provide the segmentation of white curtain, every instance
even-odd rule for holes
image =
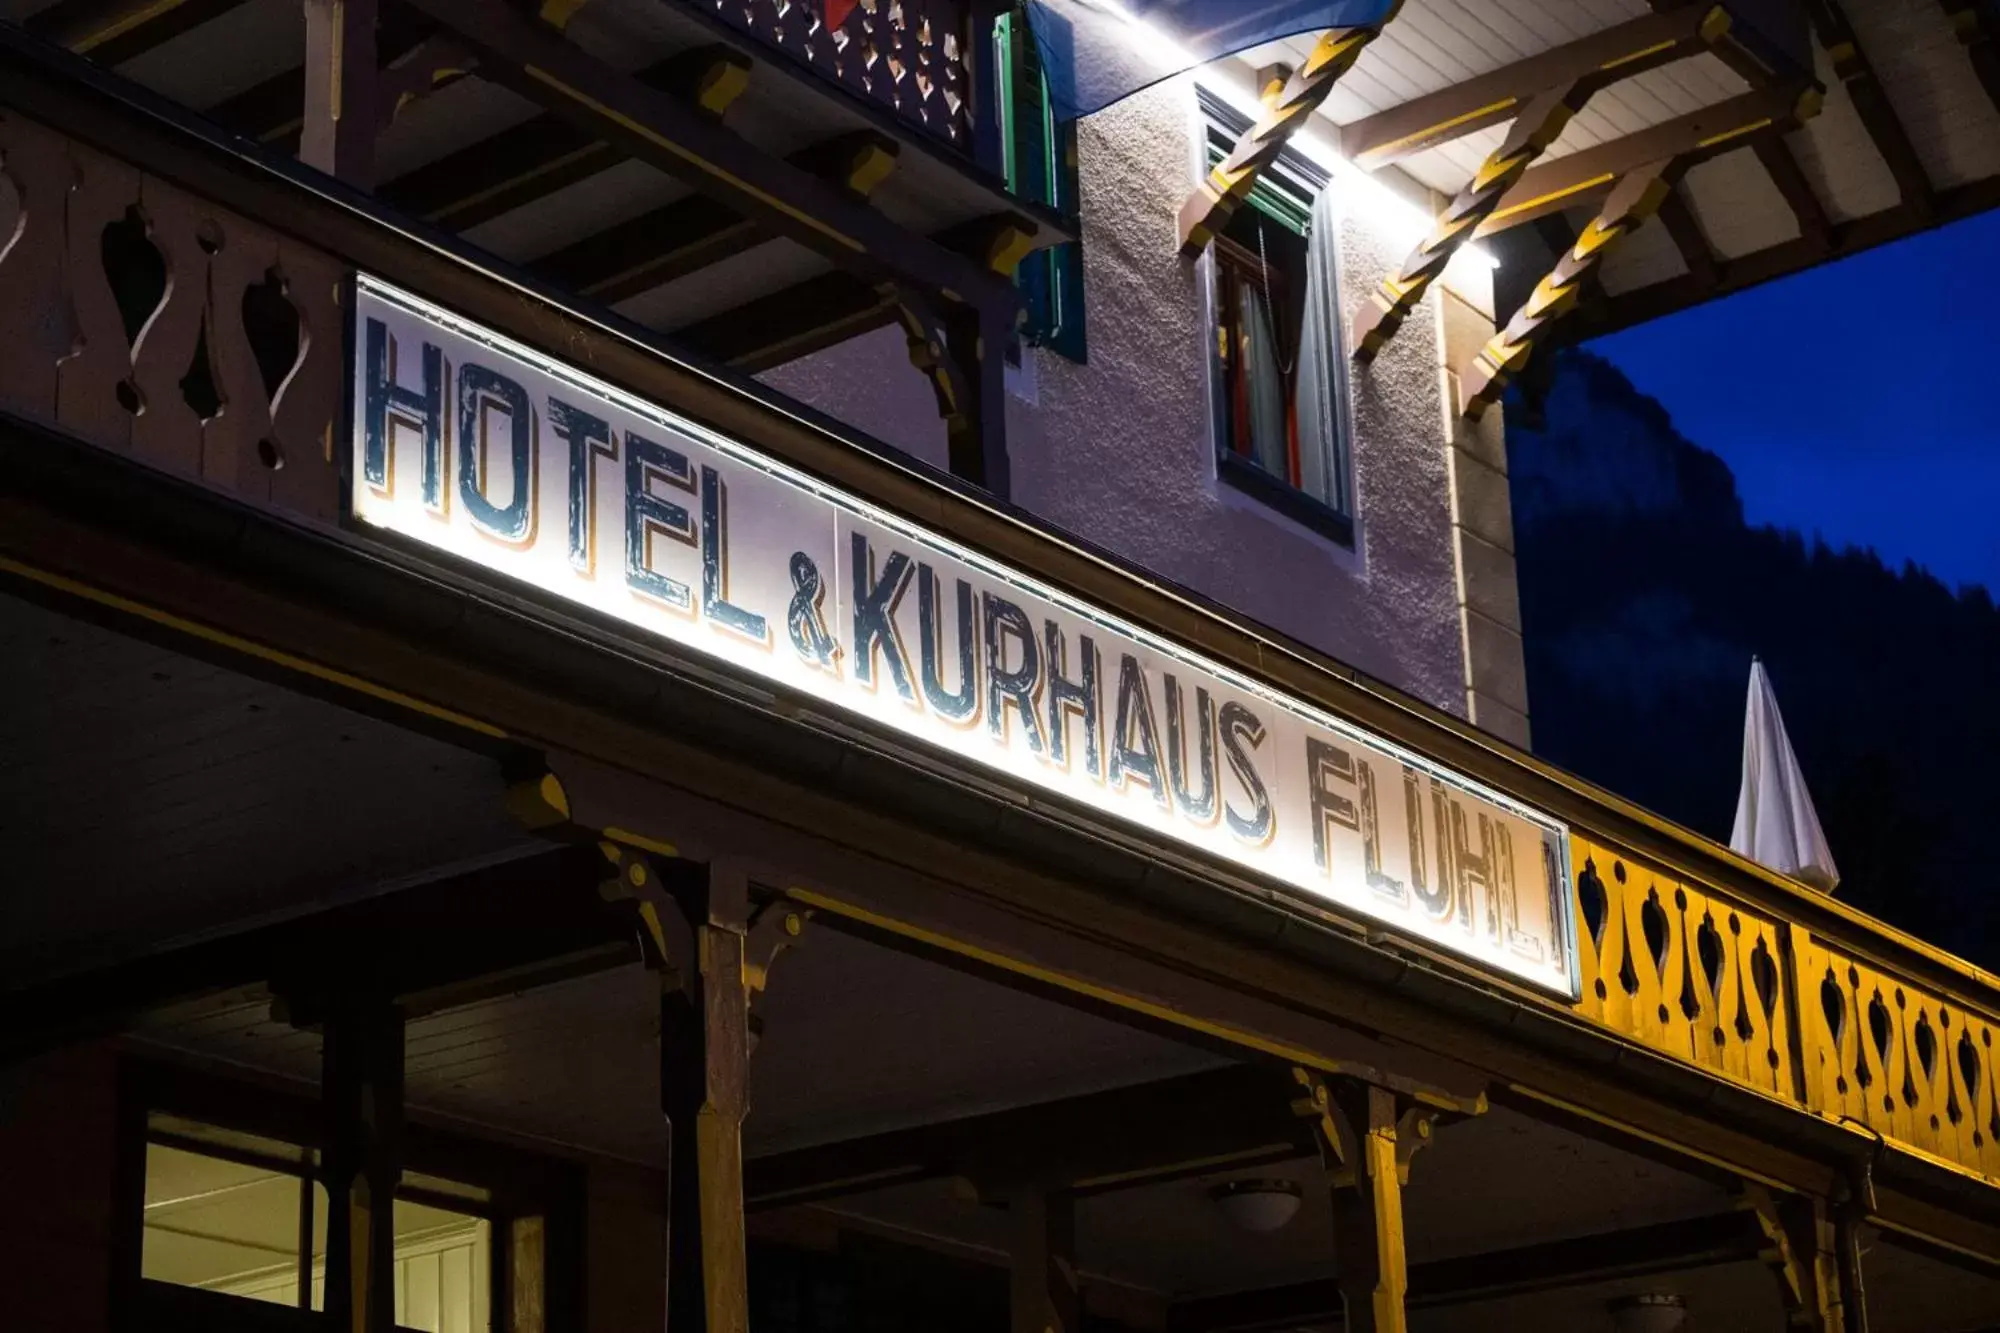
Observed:
[[[1343,342],[1337,262],[1339,217],[1331,185],[1318,194],[1310,214],[1305,295],[1296,384],[1300,489],[1344,513],[1348,511],[1346,472],[1341,450]]]

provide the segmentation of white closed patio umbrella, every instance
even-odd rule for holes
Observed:
[[[1831,895],[1838,883],[1839,875],[1783,723],[1774,693],[1760,660],[1753,658],[1748,691],[1741,791],[1731,839],[1731,849],[1774,870],[1794,876]]]

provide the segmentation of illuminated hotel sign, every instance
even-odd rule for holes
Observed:
[[[1300,894],[1558,994],[1574,995],[1566,829],[1528,808],[1325,713],[690,422],[395,289],[364,278],[358,288],[351,381],[351,505],[354,516],[888,728],[953,756],[1241,866]]]

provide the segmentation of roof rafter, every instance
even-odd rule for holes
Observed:
[[[1874,147],[1888,167],[1905,204],[1918,211],[1928,213],[1933,206],[1933,186],[1907,132],[1892,105],[1839,0],[1806,0],[1806,7],[1816,36],[1825,50]]]
[[[1563,76],[1523,101],[1507,135],[1436,219],[1432,228],[1397,273],[1382,282],[1357,317],[1350,342],[1356,360],[1369,362],[1397,331],[1461,247],[1589,100],[1605,87],[1639,72],[1713,48],[1734,26],[1726,7],[1712,5],[1691,7],[1641,18],[1549,54],[1571,53]],[[1539,68],[1546,70],[1562,62],[1548,61]]]
[[[1940,0],[1958,38],[1967,49],[1977,75],[1996,108],[2000,108],[2000,15],[1987,0]]]
[[[1088,1193],[1159,1183],[1228,1166],[1264,1165],[1313,1155],[1311,1127],[1292,1110],[1294,1085],[1284,1071],[1263,1066],[1233,1066],[749,1160],[745,1168],[746,1203],[753,1211],[796,1205],[923,1180],[960,1177],[985,1190],[1032,1179],[1045,1187]]]
[[[597,232],[530,262],[528,266],[558,283],[608,305],[664,285],[715,262],[769,241],[772,235],[744,216],[705,196],[694,194]],[[790,156],[789,161],[863,199],[892,171],[900,145],[872,130],[840,135]]]
[[[1474,233],[1484,237],[1581,204],[1603,198],[1625,174],[1654,161],[1677,160],[1687,167],[1747,144],[1753,134],[1790,129],[1819,112],[1822,96],[1817,84],[1792,84],[1759,89],[1690,114],[1532,168],[1527,171]]]
[[[952,300],[1011,311],[1016,300],[1012,285],[1002,274],[913,233],[808,172],[764,152],[695,109],[602,62],[499,0],[411,0],[411,6],[456,36],[478,58],[480,75],[531,99],[570,124],[679,179],[772,231],[802,244],[870,282],[913,285]],[[1037,225],[1024,216],[1014,219],[1020,232],[1033,236]]]
[[[180,35],[238,8],[245,0],[60,0],[23,21],[29,32],[111,67],[127,62]]]
[[[1715,43],[1738,40],[1725,4],[1683,6],[1632,20],[1348,124],[1341,132],[1342,153],[1363,169],[1376,170],[1429,148],[1517,119],[1531,101],[1552,89],[1583,82],[1609,83],[1715,48]]]
[[[1331,29],[1321,35],[1307,61],[1295,69],[1276,92],[1267,94],[1265,112],[1182,205],[1177,222],[1182,254],[1198,255],[1228,221],[1241,201],[1248,197],[1260,172],[1277,159],[1292,135],[1311,117],[1365,49],[1398,14],[1402,0],[1394,0],[1389,15],[1379,24]]]
[[[1752,1213],[1733,1211],[1417,1264],[1410,1271],[1409,1303],[1412,1308],[1432,1308],[1683,1271],[1756,1258],[1763,1238]],[[1169,1311],[1168,1333],[1228,1333],[1232,1330],[1293,1328],[1338,1322],[1342,1308],[1337,1280],[1324,1279],[1179,1302]]]
[[[1906,206],[1898,205],[1833,225],[1831,250],[1821,251],[1801,237],[1718,263],[1714,282],[1705,284],[1696,274],[1682,275],[1619,294],[1580,315],[1562,335],[1565,344],[1609,334],[1683,309],[1712,297],[1726,295],[1795,273],[1827,258],[1850,255],[1942,225],[2000,207],[2000,175],[1938,192],[1935,213],[1921,219]]]
[[[462,231],[596,175],[626,157],[621,150],[552,114],[546,113],[491,135],[384,184],[379,193],[395,205],[449,230]],[[678,96],[710,117],[721,117],[747,87],[753,66],[749,57],[731,47],[719,44],[691,48],[636,72],[633,76],[651,88]]]

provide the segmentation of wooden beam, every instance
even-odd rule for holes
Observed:
[[[271,146],[285,145],[288,151],[296,149],[304,119],[307,90],[306,67],[300,66],[275,74],[207,109],[203,115],[244,137]],[[383,66],[394,66],[409,60],[436,34],[434,26],[393,3],[379,9],[375,37],[376,57]]]
[[[1249,195],[1259,173],[1279,156],[1292,134],[1310,118],[1362,53],[1400,9],[1402,0],[1396,0],[1380,24],[1332,29],[1322,34],[1307,60],[1291,73],[1281,89],[1267,100],[1265,112],[1182,205],[1177,223],[1182,254],[1198,255],[1227,223],[1238,204]]]
[[[1006,1201],[1009,1215],[1010,1333],[1082,1333],[1082,1306],[1076,1260],[1076,1224],[1074,1196],[1038,1185],[1027,1185],[1013,1192]]]
[[[1854,254],[1958,220],[2000,207],[2000,176],[1938,192],[1934,211],[1926,215],[1900,204],[1867,216],[1833,225],[1831,249],[1822,250],[1803,239],[1788,241],[1719,263],[1712,284],[1692,274],[1665,280],[1615,296],[1580,313],[1563,335],[1562,342],[1571,343],[1601,336],[1682,310],[1705,300],[1743,290],[1796,273],[1824,261]]]
[[[1847,16],[1841,0],[1806,0],[1806,10],[1818,41],[1825,50],[1873,146],[1889,168],[1905,204],[1924,213],[1932,208],[1933,184]]]
[[[1795,217],[1802,238],[1823,252],[1831,248],[1831,222],[1824,207],[1794,154],[1781,138],[1767,136],[1758,139],[1753,147],[1757,157]]]
[[[374,184],[374,148],[377,135],[377,0],[304,0],[306,35],[303,114],[299,155],[303,163],[365,190]]]
[[[792,286],[668,331],[671,336],[699,354],[754,374],[888,325],[903,322],[908,333],[907,312],[899,311],[896,291],[840,271],[808,278]],[[955,252],[967,255],[995,270],[1010,269],[1024,238],[1011,214],[974,221],[936,233],[931,239]],[[1009,330],[994,337],[995,346],[1002,346]]]
[[[895,292],[885,291],[849,273],[836,271],[822,274],[671,331],[668,335],[695,353],[753,375],[898,321]]]
[[[1290,1111],[1286,1098],[1290,1087],[1283,1072],[1260,1066],[1239,1065],[753,1159],[746,1166],[746,1198],[752,1211],[767,1211],[902,1184],[950,1178],[964,1179],[997,1202],[1023,1180],[1082,1196],[1163,1183],[1223,1169],[1266,1166],[1311,1155],[1316,1149],[1309,1128]]]
[[[1016,303],[1012,285],[996,274],[909,231],[805,171],[766,154],[689,105],[612,68],[499,0],[409,0],[410,5],[456,36],[479,58],[481,76],[512,89],[578,128],[687,183],[779,235],[798,242],[869,281],[907,284],[954,299],[1011,311]]]
[[[1661,202],[1659,218],[1679,252],[1689,275],[1696,285],[1712,291],[1720,281],[1720,266],[1704,231],[1677,186]]]
[[[97,1034],[122,1031],[153,1009],[201,996],[269,982],[279,994],[287,1017],[310,1026],[321,1021],[346,960],[365,950],[383,989],[411,1016],[497,993],[631,962],[635,957],[628,932],[605,914],[594,892],[603,867],[591,849],[557,848],[329,909],[307,920],[279,922],[0,994],[0,1061]],[[462,928],[475,915],[488,921],[478,932]]]
[[[22,21],[28,31],[111,68],[130,61],[199,26],[238,8],[245,0],[60,0]]]
[[[595,175],[625,158],[623,151],[554,115],[546,113],[478,141],[386,183],[378,193],[391,204],[448,230],[462,231]],[[633,77],[651,88],[682,98],[708,117],[720,118],[748,86],[751,59],[730,46],[713,45],[689,49],[634,73]]]
[[[659,287],[772,238],[756,224],[712,199],[695,194],[603,230],[528,263],[528,267],[555,282],[607,305]],[[796,153],[788,160],[864,199],[892,171],[899,144],[872,131],[845,134]]]
[[[1612,248],[1656,211],[1686,166],[1673,157],[1644,165],[1619,178],[1600,211],[1547,276],[1543,278],[1505,328],[1495,334],[1461,376],[1462,410],[1467,417],[1477,420],[1500,397],[1509,381],[1525,367],[1539,343],[1547,341],[1554,326],[1575,307],[1585,286]]]
[[[1747,144],[1755,134],[1788,129],[1818,113],[1822,98],[1817,85],[1790,85],[1756,90],[1694,113],[1546,163],[1527,171],[1474,234],[1483,237],[1580,204],[1604,198],[1622,177],[1649,163],[1672,160],[1685,168]]]
[[[605,895],[631,903],[648,944],[648,962],[660,980],[659,1059],[662,1106],[669,1128],[667,1324],[686,1333],[744,1333],[748,1325],[747,1254],[741,1133],[748,1106],[753,913],[743,867],[726,861],[707,865],[659,857],[609,842],[601,844],[616,876]]]
[[[1415,1265],[1410,1272],[1410,1308],[1431,1309],[1609,1282],[1628,1281],[1755,1259],[1763,1234],[1741,1210],[1554,1241]],[[1179,1302],[1170,1311],[1167,1333],[1248,1333],[1337,1322],[1340,1313],[1338,1282],[1326,1279]]]
[[[1976,73],[1990,100],[2000,110],[2000,17],[1989,0],[1940,0],[1956,35],[1966,48]]]
[[[1579,84],[1597,87],[1709,50],[1736,27],[1724,5],[1681,6],[1629,21],[1355,122],[1341,129],[1342,152],[1357,165],[1371,171],[1440,144],[1519,118],[1529,103],[1553,89]]]

